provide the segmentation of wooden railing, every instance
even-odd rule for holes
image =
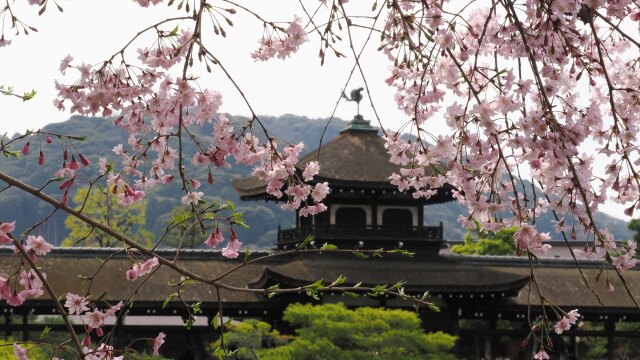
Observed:
[[[278,245],[280,246],[296,244],[304,240],[308,235],[312,235],[316,239],[321,241],[342,240],[384,240],[408,242],[441,242],[443,239],[443,230],[442,223],[438,226],[409,227],[391,226],[352,226],[330,225],[310,225],[297,228],[282,230],[278,229]]]

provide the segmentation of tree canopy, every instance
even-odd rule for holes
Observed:
[[[362,307],[351,310],[340,304],[313,305],[309,304],[290,304],[285,311],[283,319],[295,328],[295,336],[282,335],[268,324],[254,320],[246,320],[242,322],[230,324],[225,341],[229,348],[236,350],[232,358],[240,360],[258,359],[273,360],[317,360],[326,359],[363,360],[372,358],[393,360],[397,359],[452,360],[456,358],[450,353],[457,337],[440,332],[426,334],[421,327],[420,320],[415,312],[405,310]]]
[[[128,206],[117,203],[117,197],[112,194],[112,188],[83,187],[77,189],[72,198],[76,210],[81,210],[87,215],[119,232],[128,234],[141,244],[150,245],[153,239],[153,234],[145,228],[146,221],[147,199]],[[70,231],[69,235],[61,244],[65,246],[112,247],[120,243],[117,239],[101,230],[93,227],[71,215],[65,221],[65,225]]]

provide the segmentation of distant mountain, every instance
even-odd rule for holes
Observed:
[[[231,180],[236,177],[248,176],[252,169],[235,165],[232,169],[214,172],[215,186],[206,186],[206,174],[202,168],[194,169],[196,177],[205,184],[202,188],[206,196],[231,200],[243,211],[250,228],[239,230],[240,240],[256,248],[269,248],[275,245],[278,225],[284,228],[292,227],[295,222],[293,213],[280,210],[278,205],[271,202],[242,202],[231,186]],[[69,135],[88,135],[87,141],[75,143],[81,153],[92,161],[92,167],[96,170],[98,158],[102,156],[113,158],[112,148],[120,143],[127,144],[127,134],[111,124],[111,120],[94,117],[73,116],[66,122],[51,124],[45,127],[46,131]],[[284,115],[280,117],[261,116],[261,120],[270,133],[280,139],[305,142],[306,152],[317,148],[325,126],[324,143],[336,137],[346,125],[344,120],[334,119],[327,125],[327,119],[313,119],[292,115]],[[0,170],[37,187],[43,186],[63,162],[56,144],[43,145],[46,161],[44,166],[37,165],[37,154],[34,140],[31,154],[22,160],[4,159],[0,162]],[[0,220],[17,220],[18,229],[22,230],[27,226],[46,217],[53,209],[30,196],[10,188],[0,193]],[[147,228],[158,236],[164,230],[170,210],[179,205],[179,198],[174,195],[180,191],[177,184],[156,188],[148,193]],[[425,225],[436,225],[441,221],[444,226],[444,237],[449,240],[461,240],[464,234],[457,221],[458,216],[464,212],[463,208],[455,202],[445,204],[426,206],[425,211]],[[63,224],[67,214],[57,211],[38,231],[50,241],[58,245],[69,233]],[[618,239],[632,238],[632,232],[627,229],[626,222],[598,212],[597,217],[601,224],[606,225]],[[550,231],[554,237],[550,214],[544,214],[536,224],[540,231]],[[46,190],[51,196],[61,197],[61,191],[55,186],[49,186]],[[198,135],[205,137],[213,131],[210,125],[201,129]],[[232,117],[231,121],[240,121],[241,117]],[[193,153],[194,149],[186,148],[187,153]]]

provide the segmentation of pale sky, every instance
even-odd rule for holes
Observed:
[[[144,9],[129,0],[76,0],[63,3],[64,14],[51,7],[42,17],[35,16],[36,8],[18,4],[26,1],[17,2],[15,6],[30,24],[37,27],[40,32],[25,36],[14,37],[11,45],[0,49],[0,69],[3,69],[0,84],[12,85],[17,92],[34,89],[39,92],[34,99],[25,103],[12,98],[0,97],[0,108],[2,108],[1,129],[10,133],[41,127],[47,123],[67,120],[71,114],[59,111],[51,105],[55,95],[54,79],[65,79],[68,84],[75,79],[70,76],[64,77],[58,71],[60,60],[70,53],[77,62],[95,64],[107,58],[123,46],[137,31],[166,17],[183,16],[184,12],[163,5]],[[233,16],[234,28],[227,27],[227,39],[211,39],[212,48],[245,92],[257,114],[280,116],[287,113],[317,118],[329,117],[346,82],[354,60],[337,59],[332,55],[328,56],[324,66],[319,66],[317,37],[304,45],[300,51],[287,61],[277,59],[267,62],[255,62],[249,54],[258,47],[257,41],[262,37],[262,26],[251,17],[240,12]],[[363,61],[364,66],[373,70],[367,76],[378,111],[386,126],[398,126],[404,118],[393,101],[393,90],[382,82],[388,75],[388,61],[375,50],[380,41],[373,39],[371,43],[369,54]],[[238,115],[248,115],[247,108],[221,71],[210,75],[203,71],[201,85],[222,92],[224,101],[222,111]],[[257,1],[248,2],[264,19],[276,21],[291,21],[295,13],[303,15],[299,3],[291,0],[281,0],[273,2]],[[347,120],[355,116],[355,104],[341,103],[335,115]],[[364,85],[361,76],[356,72],[346,90]],[[361,111],[366,119],[374,119],[371,107],[363,101]],[[128,56],[134,60],[137,55],[134,46]],[[139,47],[149,46],[151,41],[140,41]],[[349,48],[344,43],[341,50],[348,54]]]
[[[16,15],[40,31],[26,36],[11,36],[13,43],[7,47],[0,48],[0,84],[13,86],[17,92],[35,89],[38,93],[32,101],[24,102],[16,98],[0,96],[0,131],[12,134],[29,129],[37,129],[48,123],[63,121],[71,117],[71,113],[58,111],[52,104],[55,97],[54,79],[70,84],[77,76],[71,70],[65,78],[58,70],[60,60],[70,54],[75,58],[74,63],[99,63],[118,51],[139,30],[167,17],[184,16],[184,12],[162,5],[143,9],[129,0],[84,0],[58,1],[65,8],[63,13],[58,12],[52,4],[43,16],[37,16],[37,8],[26,5],[26,0],[14,2]],[[215,54],[230,71],[258,114],[278,116],[284,114],[304,115],[313,118],[326,118],[331,115],[354,63],[352,57],[338,59],[328,54],[324,66],[320,67],[318,58],[319,42],[316,35],[287,61],[275,59],[268,62],[256,62],[250,56],[262,34],[262,25],[251,16],[239,12],[232,17],[235,24],[232,28],[226,27],[227,39],[206,38]],[[365,56],[361,59],[373,99],[384,127],[396,129],[408,119],[397,107],[393,99],[394,90],[383,82],[389,75],[387,59],[375,49],[379,46],[379,37],[373,36]],[[222,92],[224,103],[221,111],[236,115],[249,115],[247,107],[226,77],[219,71],[209,74],[201,70],[200,86]],[[275,1],[242,1],[264,18],[271,21],[291,21],[294,14],[303,14],[298,0],[279,0]],[[343,102],[338,105],[336,116],[349,121],[355,113],[355,104]],[[361,113],[377,126],[369,101],[365,98],[361,104]],[[448,131],[442,120],[434,119],[428,130],[437,135]],[[135,60],[137,47],[151,46],[151,39],[143,39],[133,46],[127,54],[130,59]],[[347,92],[354,88],[364,86],[357,69],[347,87]],[[602,210],[623,219],[623,207],[610,204]],[[352,1],[345,5],[370,8],[371,1]],[[343,53],[351,55],[347,42],[337,45]],[[361,44],[366,33],[355,30]]]

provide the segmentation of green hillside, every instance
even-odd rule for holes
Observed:
[[[235,165],[232,169],[214,169],[215,186],[206,186],[206,174],[202,168],[195,170],[196,177],[204,184],[201,190],[210,198],[230,199],[245,213],[245,219],[252,228],[239,230],[240,240],[255,247],[270,248],[275,244],[278,225],[284,228],[293,227],[295,214],[280,210],[278,205],[271,202],[241,202],[231,186],[232,178],[247,176],[252,169]],[[61,134],[87,136],[87,141],[77,143],[79,150],[92,161],[92,169],[97,169],[98,158],[102,156],[113,157],[112,148],[120,143],[127,144],[127,135],[107,119],[92,117],[73,116],[66,122],[47,125],[45,130]],[[260,118],[273,135],[281,139],[304,142],[307,151],[317,148],[321,134],[326,124],[326,119],[313,119],[292,115],[284,115],[278,118],[266,116]],[[37,153],[33,153],[21,160],[5,159],[0,163],[0,170],[37,187],[42,186],[62,164],[62,156],[53,143],[44,147],[46,161],[43,167],[37,165]],[[0,220],[17,220],[18,229],[21,230],[48,215],[53,209],[14,189],[8,189],[0,194]],[[179,198],[174,195],[180,191],[175,181],[171,186],[157,187],[148,193],[147,228],[158,236],[164,230],[170,210],[179,205]],[[435,225],[442,221],[445,228],[445,239],[460,240],[464,234],[457,222],[457,218],[464,211],[456,202],[425,207],[425,225]],[[40,232],[52,243],[59,244],[69,234],[64,225],[65,213],[57,212],[41,227]],[[632,235],[623,221],[599,212],[597,216],[601,223],[607,225],[617,239],[629,239]],[[327,127],[324,142],[336,137],[346,124],[343,120],[333,119]],[[545,214],[537,223],[538,230],[551,232],[555,239],[551,223],[551,214]],[[55,186],[47,187],[47,193],[60,198],[62,192]],[[199,137],[211,132],[211,127],[203,127]],[[193,149],[187,149],[187,153],[193,153]]]

